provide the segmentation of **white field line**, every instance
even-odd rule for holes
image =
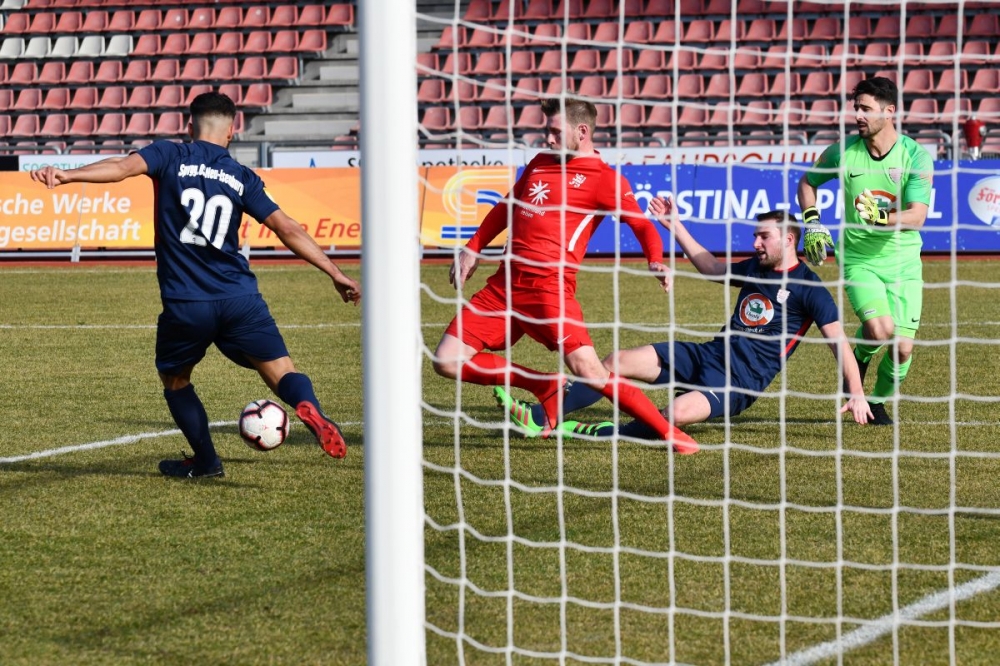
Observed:
[[[989,592],[1000,586],[1000,571],[995,571],[969,581],[951,590],[943,590],[929,595],[901,609],[898,614],[889,613],[842,636],[840,640],[828,641],[800,651],[772,663],[767,666],[808,666],[867,645],[887,634],[904,622],[918,619],[923,616],[949,607],[952,601],[956,603],[969,599],[977,595]]]

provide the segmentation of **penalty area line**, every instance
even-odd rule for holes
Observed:
[[[904,622],[918,619],[923,616],[949,607],[952,601],[956,603],[969,599],[977,595],[989,592],[1000,586],[1000,571],[994,571],[962,584],[953,589],[943,590],[926,596],[902,609],[897,614],[889,613],[842,636],[840,640],[832,640],[794,653],[783,659],[772,662],[767,666],[809,666],[823,660],[829,659],[869,644],[889,633]]]

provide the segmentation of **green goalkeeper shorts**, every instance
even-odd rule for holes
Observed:
[[[898,266],[892,266],[891,276],[885,271],[881,271],[879,266],[868,263],[844,266],[845,289],[850,303],[861,322],[883,316],[892,316],[897,336],[913,338],[919,326],[922,307],[922,279],[900,279],[910,277],[913,271],[901,273]]]

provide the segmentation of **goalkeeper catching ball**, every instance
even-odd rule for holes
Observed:
[[[816,266],[822,264],[833,242],[816,209],[818,186],[839,176],[845,203],[844,225],[835,254],[843,269],[847,296],[861,323],[854,351],[863,378],[874,355],[889,342],[892,348],[880,359],[875,386],[869,399],[876,426],[893,424],[883,404],[893,396],[908,373],[922,309],[922,274],[920,229],[926,220],[931,197],[933,164],[930,154],[912,138],[897,133],[894,124],[899,94],[895,82],[879,76],[861,81],[852,92],[858,133],[828,147],[798,183],[798,197],[806,230],[804,248],[807,259]]]

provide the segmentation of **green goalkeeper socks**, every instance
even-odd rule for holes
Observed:
[[[891,353],[886,353],[879,363],[876,382],[869,402],[876,403],[885,402],[895,395],[897,387],[901,385],[907,374],[912,360],[912,355],[905,363],[899,364],[895,363]]]

